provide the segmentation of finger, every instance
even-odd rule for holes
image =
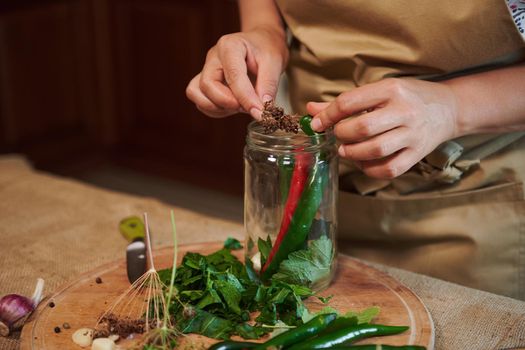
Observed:
[[[211,101],[200,91],[199,86],[200,74],[195,77],[191,81],[186,90],[186,94],[189,99],[194,102],[197,108],[202,112],[207,115],[211,117],[223,117],[237,113],[238,111],[234,110],[230,110],[224,109],[216,105]]]
[[[208,116],[212,118],[222,118],[230,116],[237,113],[236,111],[232,111],[220,109],[216,110],[206,109],[197,105],[196,106],[196,107],[199,111]]]
[[[375,87],[377,83],[373,83],[355,89],[349,92],[345,92],[341,94],[323,110],[315,115],[312,121],[312,128],[316,131],[323,131],[343,119],[356,114],[379,106],[388,100],[388,96],[383,89],[376,89]]]
[[[269,100],[274,100],[276,95],[279,83],[280,77],[282,73],[282,68],[281,64],[277,61],[271,58],[267,58],[260,61],[258,65],[257,77],[256,84],[256,91],[259,97],[265,102]]]
[[[222,43],[219,47],[219,58],[222,64],[225,79],[228,85],[239,104],[255,118],[260,119],[263,107],[260,99],[255,92],[254,88],[248,76],[246,61],[247,52],[244,44],[236,40],[229,40]]]
[[[319,113],[324,109],[331,103],[328,102],[308,102],[306,106],[308,114],[315,115]]]
[[[401,175],[407,171],[421,159],[415,149],[406,148],[388,157],[382,159],[366,161],[361,162],[362,169],[365,174],[371,177],[383,179],[391,179]]]
[[[339,148],[339,155],[345,158],[358,161],[364,161],[384,158],[393,154],[409,145],[410,137],[410,130],[407,128],[401,127],[389,131],[385,133],[362,142],[351,144],[342,144]]]
[[[236,110],[240,109],[240,105],[230,89],[224,84],[224,74],[219,62],[218,59],[211,59],[204,65],[199,84],[199,88],[206,97],[216,105],[225,109]]]
[[[383,133],[387,131],[403,125],[406,117],[402,114],[385,108],[383,109],[377,109],[371,112],[360,115],[356,117],[348,118],[337,123],[334,128],[334,133],[340,142],[345,143],[351,143],[358,142]]]

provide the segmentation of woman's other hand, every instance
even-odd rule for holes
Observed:
[[[442,143],[457,136],[457,99],[452,89],[445,84],[411,79],[396,79],[392,78],[369,84],[341,94],[332,103],[308,103],[307,109],[314,117],[311,126],[316,131],[322,131],[334,125],[334,132],[341,144],[339,151],[340,156],[355,161],[366,175],[377,178],[394,178],[404,173]]]

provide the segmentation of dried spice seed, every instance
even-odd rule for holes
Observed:
[[[299,129],[299,116],[293,115],[285,114],[283,108],[275,106],[272,100],[271,100],[264,103],[264,109],[262,113],[262,118],[261,123],[264,129],[264,134],[270,134],[278,130],[281,130],[292,133],[298,133]]]
[[[65,329],[70,329],[71,328],[69,323],[65,322],[67,323],[63,323],[62,327]]]
[[[102,283],[102,279],[99,277],[97,277],[95,281],[96,281],[97,284],[101,284]]]
[[[61,331],[60,327],[56,326],[54,329],[54,332],[58,334],[58,333],[62,332]]]
[[[48,303],[48,305],[50,308],[54,308],[55,307],[55,303],[52,301]]]

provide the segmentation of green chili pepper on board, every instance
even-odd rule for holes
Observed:
[[[285,332],[256,347],[255,350],[259,350],[280,349],[305,340],[311,338],[330,325],[329,324],[337,318],[337,313],[331,313],[329,314],[324,314],[314,317],[313,319],[298,327]]]
[[[328,326],[328,327],[318,334],[318,336],[322,336],[328,334],[338,331],[342,329],[347,329],[351,327],[353,327],[359,324],[357,317],[353,316],[355,317],[339,317]]]
[[[368,344],[364,345],[357,345],[343,346],[331,347],[330,350],[349,350],[347,349],[354,350],[426,350],[426,347],[422,346],[412,345],[397,346],[378,344]]]
[[[305,341],[288,348],[288,350],[305,350],[330,348],[354,342],[361,339],[378,336],[398,334],[406,331],[410,327],[402,326],[391,326],[371,324],[362,324],[343,329]]]

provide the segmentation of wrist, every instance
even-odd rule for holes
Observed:
[[[238,0],[241,23],[241,31],[246,32],[254,30],[261,27],[270,29],[285,37],[285,26],[280,15],[280,13],[277,6],[273,0]]]
[[[452,133],[450,139],[452,139],[467,135],[473,133],[472,128],[469,122],[469,118],[470,112],[465,108],[469,104],[465,101],[466,97],[463,90],[455,80],[443,82],[445,86],[449,89],[451,96],[450,110],[450,114]]]

